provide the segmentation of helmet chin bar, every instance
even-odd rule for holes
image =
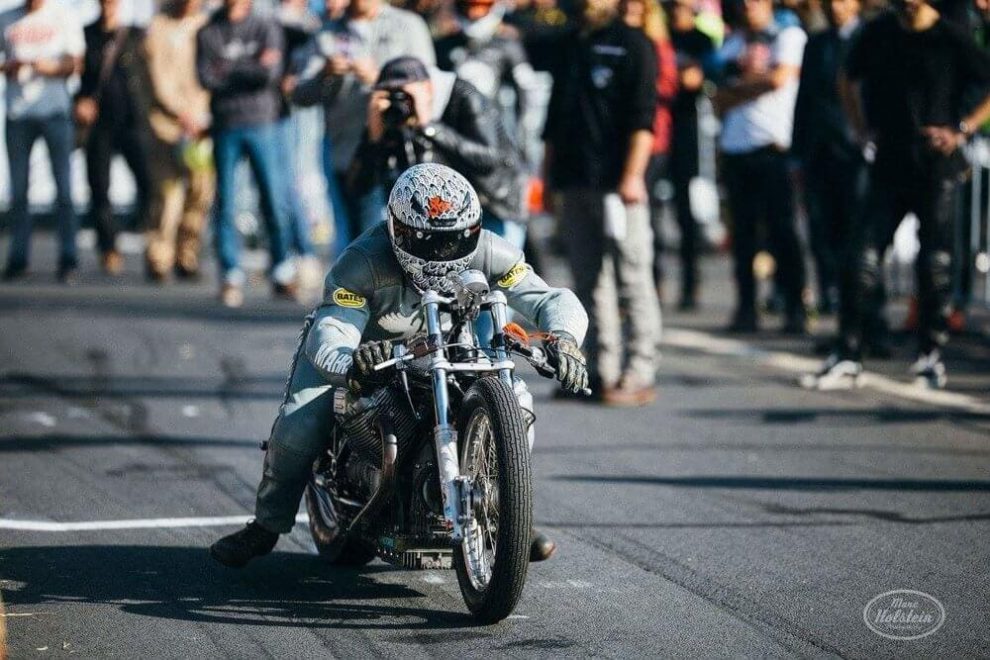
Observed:
[[[474,257],[474,253],[457,260],[432,262],[419,258],[393,246],[394,252],[399,263],[416,288],[421,292],[432,290],[447,296],[452,296],[455,292],[454,283],[447,277],[451,273],[458,274],[469,267]]]

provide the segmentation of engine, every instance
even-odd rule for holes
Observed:
[[[379,389],[369,397],[360,399],[354,406],[352,414],[342,420],[341,427],[352,454],[345,467],[348,481],[367,496],[377,489],[382,461],[383,440],[378,421],[383,417],[390,422],[391,429],[396,435],[400,463],[408,456],[414,439],[418,422],[403,393],[395,385]]]

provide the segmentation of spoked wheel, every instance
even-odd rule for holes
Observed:
[[[472,501],[474,520],[466,530],[460,549],[454,551],[454,563],[461,591],[469,610],[481,622],[492,623],[502,620],[512,612],[521,595],[528,570],[532,513],[532,490],[527,433],[521,409],[511,387],[496,378],[482,378],[467,391],[458,419],[458,433],[462,448],[462,473],[472,478],[474,485]]]

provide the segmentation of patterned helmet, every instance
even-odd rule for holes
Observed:
[[[447,274],[460,272],[468,267],[477,249],[481,231],[481,208],[476,192],[463,176],[451,168],[433,163],[414,165],[404,172],[395,183],[388,202],[388,228],[395,254],[401,266],[419,290],[432,290],[449,295],[454,292]]]

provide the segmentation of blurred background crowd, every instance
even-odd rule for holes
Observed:
[[[769,0],[332,0],[98,0],[22,0],[0,3],[0,25],[7,173],[0,172],[0,197],[10,238],[3,278],[14,281],[28,272],[32,225],[41,218],[55,226],[61,244],[57,278],[71,284],[79,265],[79,224],[92,227],[101,268],[112,277],[123,271],[120,229],[142,233],[145,275],[153,283],[199,278],[204,249],[217,255],[220,303],[241,307],[250,269],[241,257],[244,243],[266,249],[264,268],[275,296],[298,299],[321,281],[323,268],[359,233],[380,222],[392,181],[413,162],[437,161],[458,168],[480,192],[485,226],[519,247],[539,271],[552,253],[566,256],[575,289],[593,315],[589,351],[598,393],[619,406],[651,401],[664,302],[690,313],[705,301],[698,255],[711,250],[731,252],[737,303],[728,332],[759,332],[766,311],[780,313],[783,333],[803,334],[816,315],[840,314],[840,337],[822,350],[833,353],[808,386],[829,387],[857,375],[864,352],[882,355],[886,350],[884,258],[891,251],[917,263],[916,297],[909,320],[920,341],[917,372],[935,386],[945,385],[939,351],[950,329],[962,327],[976,282],[990,270],[987,248],[987,172],[990,101],[990,0]]]

